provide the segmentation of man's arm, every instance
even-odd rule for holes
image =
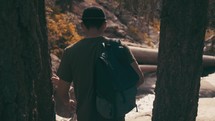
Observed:
[[[56,93],[55,97],[56,107],[56,113],[61,116],[63,117],[67,117],[67,118],[71,117],[72,113],[71,104],[72,103],[69,98],[69,92],[68,94],[70,87],[70,83],[62,80],[57,77],[52,77],[52,80],[53,84],[56,84]]]
[[[135,58],[129,48],[125,45],[122,46],[124,46],[125,54],[125,58],[127,58],[129,63],[131,63],[131,65],[136,72],[139,76],[139,82],[138,80],[137,87],[139,87],[144,81],[144,76],[140,68],[139,67],[137,62]]]
[[[140,68],[139,67],[137,62],[135,61],[131,63],[131,65],[136,72],[139,76],[139,80],[137,84],[137,88],[138,87],[144,82],[144,76]]]
[[[69,92],[68,94],[70,87],[70,83],[62,80],[59,80],[58,87],[57,85],[56,91],[56,95],[59,99],[59,100],[62,104],[66,106],[67,105],[69,105]]]

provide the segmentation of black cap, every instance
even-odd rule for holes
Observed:
[[[83,13],[82,18],[82,20],[93,19],[101,19],[106,20],[106,17],[103,10],[101,8],[95,7],[88,7],[90,8],[86,8]]]

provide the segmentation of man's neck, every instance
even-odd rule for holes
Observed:
[[[93,38],[97,37],[102,36],[102,32],[95,28],[93,28],[89,29],[86,33],[86,38]]]

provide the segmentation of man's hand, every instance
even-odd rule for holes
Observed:
[[[55,98],[56,108],[55,106],[56,110],[56,113],[60,116],[68,118],[72,116],[74,110],[72,109],[74,109],[73,105],[74,107],[74,102],[69,99],[69,92],[68,94],[70,87],[70,83],[60,79],[57,75],[53,75],[51,79],[52,81],[52,83],[56,90]]]
[[[69,104],[69,106],[72,112],[75,113],[76,109],[76,105],[77,105],[76,101],[70,99]]]
[[[131,62],[131,65],[136,72],[139,76],[139,80],[137,84],[137,88],[138,87],[143,83],[144,83],[144,77],[143,73],[139,67],[137,62],[135,60],[132,64]]]
[[[51,78],[53,86],[56,90],[55,100],[56,104],[56,113],[61,116],[64,117],[68,118],[72,116],[73,113],[74,115],[76,108],[76,102],[73,100],[69,99],[69,94],[68,94],[70,86],[70,83],[64,82],[66,81],[60,80],[60,78],[55,74],[53,74],[53,76]]]

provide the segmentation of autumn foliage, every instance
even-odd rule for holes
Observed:
[[[47,15],[47,22],[48,34],[51,52],[52,53],[58,56],[61,56],[62,52],[62,51],[65,47],[78,41],[82,39],[83,37],[78,34],[76,26],[71,20],[70,16],[69,16],[65,13],[59,13],[54,9],[47,7],[46,10],[48,14]]]

